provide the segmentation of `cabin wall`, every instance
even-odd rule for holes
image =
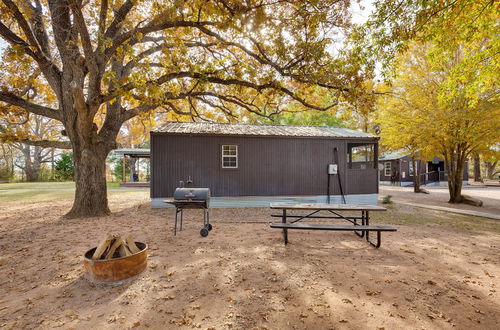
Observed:
[[[183,135],[151,133],[151,198],[170,197],[181,180],[186,182],[190,176],[193,181],[192,187],[209,187],[213,196],[287,196],[310,195],[326,195],[328,178],[327,165],[333,163],[333,148],[338,147],[339,167],[344,194],[371,194],[379,192],[376,167],[363,170],[347,170],[347,143],[353,140],[324,138],[252,137],[208,135]],[[222,145],[238,145],[238,169],[222,169]],[[341,194],[337,175],[331,175],[331,195]],[[356,142],[364,141],[377,143],[374,139],[355,139]]]

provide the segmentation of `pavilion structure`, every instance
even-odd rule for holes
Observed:
[[[121,187],[150,187],[150,165],[149,161],[150,157],[150,149],[143,149],[127,148],[125,149],[118,149],[114,150],[114,154],[121,157],[122,161],[122,181],[120,184]],[[144,170],[141,173],[141,166],[145,159],[147,159],[147,163]],[[130,166],[130,175],[127,177],[126,172],[127,162]]]

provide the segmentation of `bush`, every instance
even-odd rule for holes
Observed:
[[[382,201],[383,204],[391,204],[394,202],[391,200],[392,196],[393,195],[387,195],[386,197],[385,195]]]
[[[13,175],[11,171],[8,168],[0,167],[0,182],[8,182],[12,180],[13,179]]]
[[[69,153],[65,153],[61,154],[60,158],[56,161],[55,168],[55,179],[59,181],[64,181],[73,180],[74,178],[74,170],[72,153],[70,151]]]

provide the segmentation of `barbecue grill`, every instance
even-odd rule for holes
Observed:
[[[183,209],[203,209],[204,220],[202,229],[200,231],[200,235],[205,238],[213,228],[209,221],[210,188],[177,188],[172,199],[168,199],[164,202],[174,205],[176,209],[175,214],[174,230],[173,234],[176,235],[178,216],[180,212],[180,231],[182,231],[183,213]]]

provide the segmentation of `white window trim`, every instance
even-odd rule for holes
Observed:
[[[391,162],[385,162],[384,165],[384,175],[387,176],[391,176],[392,166]],[[389,173],[386,172],[389,170]],[[386,166],[389,165],[388,167]]]
[[[237,169],[239,164],[238,158],[238,145],[222,145],[221,148],[221,162],[222,168],[227,169]],[[234,146],[236,149],[236,155],[224,155],[224,147],[226,146]],[[236,166],[224,166],[224,157],[235,158],[236,160]]]

